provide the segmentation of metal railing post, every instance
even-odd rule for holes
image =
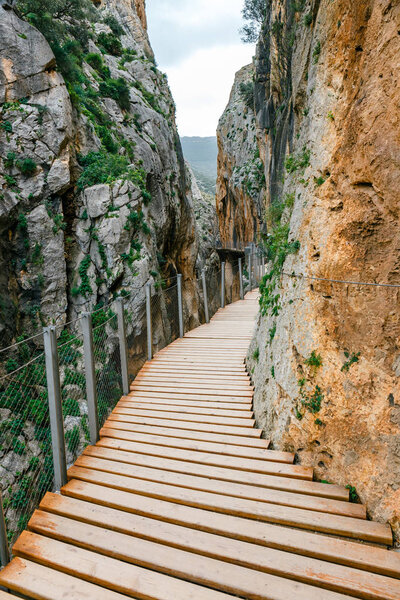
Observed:
[[[55,488],[58,490],[67,483],[67,477],[66,456],[61,392],[57,344],[56,327],[52,326],[44,329],[43,333],[44,337],[44,345],[49,408],[53,458]]]
[[[8,564],[10,560],[10,556],[8,542],[6,524],[3,506],[2,492],[0,488],[0,563],[3,568]]]
[[[97,392],[95,368],[93,339],[92,322],[92,317],[90,313],[83,313],[82,318],[83,348],[84,348],[84,362],[86,385],[86,389],[88,412],[88,423],[90,435],[90,442],[93,446],[99,439],[99,430],[98,409]]]
[[[179,324],[179,334],[180,338],[184,337],[184,331],[183,310],[182,285],[182,275],[178,273],[177,279],[178,301]]]
[[[224,308],[225,306],[225,262],[222,262],[221,265],[221,308]]]
[[[242,260],[242,258],[239,258],[239,274],[240,292],[240,299],[243,300],[244,298],[243,279]]]
[[[206,275],[205,271],[203,268],[202,275],[202,284],[203,288],[204,306],[206,324],[210,322],[209,318],[208,297],[207,292]]]
[[[248,266],[249,280],[249,284],[250,290],[251,292],[253,288],[252,281],[252,251],[250,251],[249,256]]]
[[[122,382],[123,394],[125,395],[129,394],[130,389],[129,388],[128,362],[127,341],[126,328],[124,312],[124,299],[120,296],[116,301],[116,308],[118,324],[118,330],[120,353],[121,366],[122,378]]]
[[[152,340],[152,329],[151,306],[151,283],[146,283],[146,310],[147,332],[147,350],[148,360],[152,360],[153,355]]]

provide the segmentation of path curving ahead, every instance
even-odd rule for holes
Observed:
[[[366,520],[365,506],[349,503],[348,491],[342,487],[314,482],[312,469],[293,464],[294,454],[269,450],[269,444],[255,427],[252,409],[253,390],[244,363],[258,308],[257,295],[254,291],[241,300],[218,312],[209,324],[201,326],[158,353],[152,361],[146,364],[132,385],[130,395],[122,398],[102,429],[100,442],[88,448],[69,471],[69,482],[59,494],[47,493],[25,531],[14,545],[14,559],[0,574],[0,585],[39,600],[115,600],[125,598],[164,600],[222,600],[232,598],[280,600],[400,599],[400,554],[385,548],[393,542],[390,527]],[[0,600],[15,597],[0,591]]]

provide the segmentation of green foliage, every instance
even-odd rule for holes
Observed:
[[[286,169],[289,173],[293,173],[300,169],[303,171],[310,165],[311,152],[304,145],[302,152],[297,155],[291,155],[286,159],[285,164]]]
[[[318,188],[319,187],[325,183],[325,178],[321,176],[314,178],[315,184]]]
[[[305,26],[310,27],[313,22],[313,15],[310,11],[310,13],[308,13],[304,16],[304,20],[303,21]]]
[[[258,362],[260,354],[259,348],[256,348],[254,352],[253,353],[253,359]]]
[[[116,100],[118,104],[122,109],[129,110],[130,106],[130,98],[129,89],[125,80],[121,77],[117,79],[113,79],[109,78],[104,82],[100,83],[99,90],[100,94],[106,97]]]
[[[332,121],[335,121],[335,119],[334,115],[330,110],[327,115],[327,118]]]
[[[12,169],[15,163],[16,158],[17,158],[16,154],[12,152],[8,152],[6,157],[7,158],[3,159],[4,167],[8,169]]]
[[[305,360],[305,364],[311,367],[318,368],[323,365],[322,360],[322,358],[320,354],[316,354],[316,352],[314,349],[311,353],[310,357],[309,357]]]
[[[246,43],[254,43],[257,41],[261,28],[266,16],[267,0],[245,0],[242,12],[242,16],[247,23],[243,27],[240,32],[242,37],[242,41]]]
[[[275,369],[273,365],[271,368],[271,374],[274,379],[275,377]]]
[[[44,259],[42,253],[42,245],[38,243],[36,243],[32,252],[32,255],[31,259],[33,264],[37,266],[39,266],[43,265]]]
[[[134,85],[135,88],[141,92],[144,98],[151,107],[157,112],[165,116],[164,112],[163,112],[158,103],[156,96],[152,93],[147,90],[140,81],[135,81],[133,85]]]
[[[65,439],[68,449],[71,453],[75,453],[78,448],[80,440],[80,429],[78,425],[75,425],[73,429],[66,432],[65,435]]]
[[[122,44],[119,39],[115,34],[111,33],[107,33],[101,32],[98,37],[98,43],[105,53],[110,54],[114,56],[121,56],[123,52]]]
[[[348,372],[351,366],[356,363],[359,362],[359,358],[361,354],[361,352],[356,353],[358,354],[353,353],[351,354],[347,351],[344,352],[346,358],[348,359],[343,365],[341,369],[342,372]]]
[[[301,404],[313,414],[320,412],[322,402],[324,398],[321,388],[317,385],[312,393],[308,393],[305,388],[305,381],[306,380],[302,379],[298,381],[301,399]]]
[[[274,338],[276,333],[277,325],[278,324],[274,323],[273,327],[269,329],[270,342],[272,342]]]
[[[262,314],[266,316],[270,310],[271,314],[277,316],[281,308],[279,301],[281,296],[276,292],[276,286],[278,285],[284,263],[288,255],[297,253],[300,247],[300,243],[296,241],[289,242],[288,238],[289,234],[289,225],[280,223],[274,225],[271,233],[265,238],[264,243],[268,261],[272,262],[272,266],[270,270],[262,279],[260,283],[260,291],[261,295],[259,300]]]
[[[90,53],[85,56],[85,60],[91,67],[95,69],[102,78],[108,78],[111,76],[110,69],[105,64],[103,58],[100,54],[96,53]]]
[[[255,90],[255,85],[253,81],[246,82],[248,83],[241,82],[239,88],[239,92],[241,97],[250,110],[254,110],[254,106],[255,98],[254,94]]]
[[[22,455],[26,453],[26,447],[25,443],[21,442],[18,438],[14,438],[12,442],[12,448],[15,453],[19,455]]]
[[[0,129],[7,132],[8,133],[12,133],[13,130],[12,125],[10,121],[4,121],[0,123]]]
[[[16,186],[17,185],[17,181],[11,176],[7,174],[3,174],[4,179],[8,187],[12,188]]]
[[[350,485],[346,485],[346,489],[350,490],[349,491],[349,498],[350,502],[355,503],[359,503],[360,501],[360,499],[355,487]]]
[[[26,234],[28,230],[28,224],[27,219],[24,213],[20,212],[18,216],[18,221],[17,228],[21,233]]]
[[[88,155],[79,157],[79,163],[84,169],[78,181],[77,186],[79,190],[98,184],[105,183],[111,183],[126,174],[128,169],[128,159],[124,156],[108,154],[104,152],[90,152]]]
[[[81,262],[78,269],[78,273],[82,282],[78,288],[72,288],[71,292],[72,296],[76,296],[80,295],[86,298],[91,294],[93,290],[91,286],[89,277],[87,272],[91,264],[91,260],[90,255],[87,255]]]
[[[318,40],[315,46],[312,54],[313,58],[313,63],[316,64],[318,63],[321,51],[321,44],[319,40]]]
[[[71,415],[69,416],[79,417],[80,415],[80,411],[79,404],[77,400],[72,398],[67,398],[62,402],[63,414],[64,416]]]
[[[124,30],[118,21],[113,15],[109,14],[104,17],[103,22],[110,27],[110,28],[115,36],[120,37],[125,34]]]
[[[17,160],[15,164],[19,170],[20,170],[23,175],[28,176],[32,176],[35,172],[37,168],[37,164],[36,163],[33,159],[29,158],[23,158],[25,159]]]

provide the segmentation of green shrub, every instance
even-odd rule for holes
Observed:
[[[305,360],[305,364],[311,367],[319,368],[323,363],[322,364],[322,359],[321,355],[317,354],[315,350],[314,349],[311,353],[310,357]]]
[[[115,36],[120,37],[125,34],[124,30],[116,18],[112,15],[106,15],[103,20],[103,22],[109,26]]]
[[[99,91],[102,96],[111,98],[115,100],[122,109],[129,110],[130,106],[130,97],[129,88],[125,80],[121,77],[117,79],[113,79],[109,78],[102,82],[99,87]]]
[[[301,153],[297,155],[291,155],[286,159],[285,164],[286,169],[289,173],[293,173],[300,169],[304,170],[310,165],[311,151],[304,146]]]
[[[121,56],[123,52],[123,48],[121,43],[118,37],[112,33],[107,33],[101,32],[98,37],[98,43],[106,53],[116,56]]]
[[[321,51],[321,44],[319,40],[318,40],[314,48],[312,56],[313,56],[313,63],[316,64],[318,63]]]
[[[76,425],[73,429],[66,432],[65,436],[65,440],[68,448],[71,453],[75,453],[78,448],[80,440],[80,430],[78,425]]]
[[[360,501],[360,499],[357,492],[355,487],[350,485],[346,485],[346,489],[350,490],[349,491],[349,498],[350,502],[355,503],[359,503]]]
[[[111,75],[109,67],[105,65],[104,61],[101,55],[97,53],[90,53],[85,56],[85,60],[91,67],[95,69],[102,78],[109,78]]]
[[[311,12],[304,16],[304,22],[305,26],[311,26],[311,25],[313,21],[313,16]]]
[[[253,359],[258,362],[260,354],[259,348],[256,348],[254,352],[253,353]]]
[[[346,358],[348,359],[343,365],[341,369],[342,372],[348,372],[351,366],[356,363],[359,362],[359,358],[361,354],[359,351],[357,354],[353,353],[351,354],[347,351],[344,352]]]
[[[111,183],[115,180],[121,177],[127,173],[129,163],[125,156],[115,155],[111,155],[104,152],[90,152],[88,155],[79,157],[79,163],[84,169],[78,181],[77,186],[79,190],[98,184],[105,183]]]
[[[242,82],[239,87],[239,92],[242,99],[245,103],[250,109],[254,110],[254,106],[255,98],[254,94],[255,90],[255,85],[253,81],[246,83]]]
[[[68,398],[63,401],[62,405],[64,417],[68,415],[77,417],[80,416],[80,410],[78,401],[76,399]]]
[[[15,163],[16,158],[17,158],[15,153],[11,152],[8,152],[6,158],[4,159],[3,160],[5,168],[10,169],[12,169]]]
[[[35,172],[37,168],[37,164],[36,163],[33,159],[29,158],[25,158],[21,160],[17,160],[15,164],[22,174],[26,176],[32,176]]]

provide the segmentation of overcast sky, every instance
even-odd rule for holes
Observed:
[[[254,46],[242,43],[238,31],[242,25],[241,12],[244,0],[146,0],[150,40],[160,69],[167,73],[170,85],[177,107],[177,119],[180,136],[210,136],[215,135],[218,120],[227,104],[235,72],[250,62],[254,53]]]

